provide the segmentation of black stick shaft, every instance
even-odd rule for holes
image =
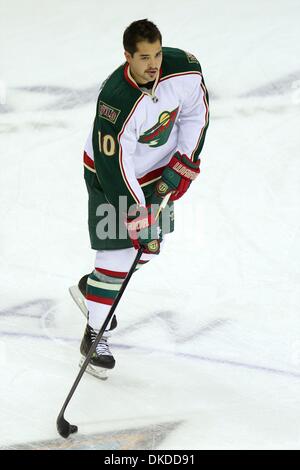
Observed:
[[[139,261],[143,253],[143,248],[140,248],[132,265],[126,277],[123,282],[120,290],[115,300],[103,325],[91,347],[82,366],[67,397],[59,414],[57,420],[57,424],[63,419],[64,413],[87,367],[93,354],[95,351],[99,341],[100,341],[107,326],[112,317],[117,306]]]
[[[64,413],[83,375],[98,344],[101,339],[106,328],[113,315],[116,308],[140,259],[145,248],[141,247],[138,252],[134,261],[125,279],[122,284],[121,288],[111,308],[107,317],[93,343],[82,366],[67,397],[57,418],[57,429],[60,435],[66,438],[72,433],[77,432],[77,426],[71,425],[64,419]],[[167,204],[172,193],[168,193],[164,198],[159,208],[155,218],[157,220],[161,211],[162,211]]]

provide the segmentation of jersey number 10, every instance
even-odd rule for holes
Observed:
[[[100,152],[105,154],[107,156],[112,156],[115,154],[116,148],[116,144],[114,139],[112,135],[107,134],[103,136],[101,132],[99,131],[98,130],[98,134],[99,148]]]

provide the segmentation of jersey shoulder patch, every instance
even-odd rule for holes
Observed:
[[[162,73],[163,77],[174,74],[188,72],[192,71],[201,72],[201,67],[199,62],[195,55],[189,52],[184,51],[180,49],[167,47],[162,47],[163,52]]]
[[[199,64],[199,62],[197,58],[192,54],[188,52],[185,51],[185,53],[187,57],[188,62],[190,63],[194,63]]]
[[[124,76],[124,72],[125,64],[123,64],[110,75],[104,82],[100,90],[97,105],[97,112],[96,116],[104,125],[109,123],[118,131],[121,129],[123,124],[131,112],[136,102],[142,94],[141,91],[129,85]]]

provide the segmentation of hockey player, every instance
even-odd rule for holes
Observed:
[[[199,155],[203,146],[208,125],[208,97],[200,65],[195,56],[182,50],[162,46],[162,36],[157,27],[146,19],[132,22],[124,32],[123,39],[126,62],[114,71],[103,84],[97,101],[96,114],[91,132],[86,143],[84,154],[85,180],[89,196],[89,231],[92,249],[96,250],[95,270],[80,280],[79,287],[85,297],[88,311],[88,321],[80,349],[84,360],[91,345],[104,322],[140,246],[145,250],[139,264],[143,265],[159,253],[164,234],[173,231],[173,202],[182,197],[199,173]],[[111,331],[117,326],[117,320],[113,317],[86,371],[97,374],[102,369],[112,369],[116,363],[107,341]],[[168,192],[173,192],[165,212],[170,224],[163,223],[162,213],[157,223],[154,219],[154,209]]]

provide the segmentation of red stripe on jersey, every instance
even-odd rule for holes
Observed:
[[[142,177],[137,179],[140,185],[141,185],[156,178],[160,177],[165,167],[161,167],[161,168],[156,169],[148,173]]]
[[[124,74],[126,81],[130,83],[130,85],[134,87],[135,88],[139,89],[139,88],[135,82],[133,82],[129,76],[128,72],[129,66],[128,62],[125,66],[124,70]]]
[[[107,305],[113,305],[114,301],[114,299],[103,297],[93,295],[89,294],[87,294],[85,298],[88,300],[98,303],[99,303]]]
[[[160,82],[162,82],[169,79],[179,76],[189,75],[194,74],[201,75],[202,78],[202,73],[197,71],[191,71],[187,72],[177,73],[171,74],[160,79]]]
[[[105,269],[96,267],[95,270],[103,274],[108,276],[113,277],[124,279],[126,277],[127,273],[128,272],[119,272]]]
[[[88,166],[93,169],[95,169],[95,165],[94,162],[84,150],[84,163]]]

